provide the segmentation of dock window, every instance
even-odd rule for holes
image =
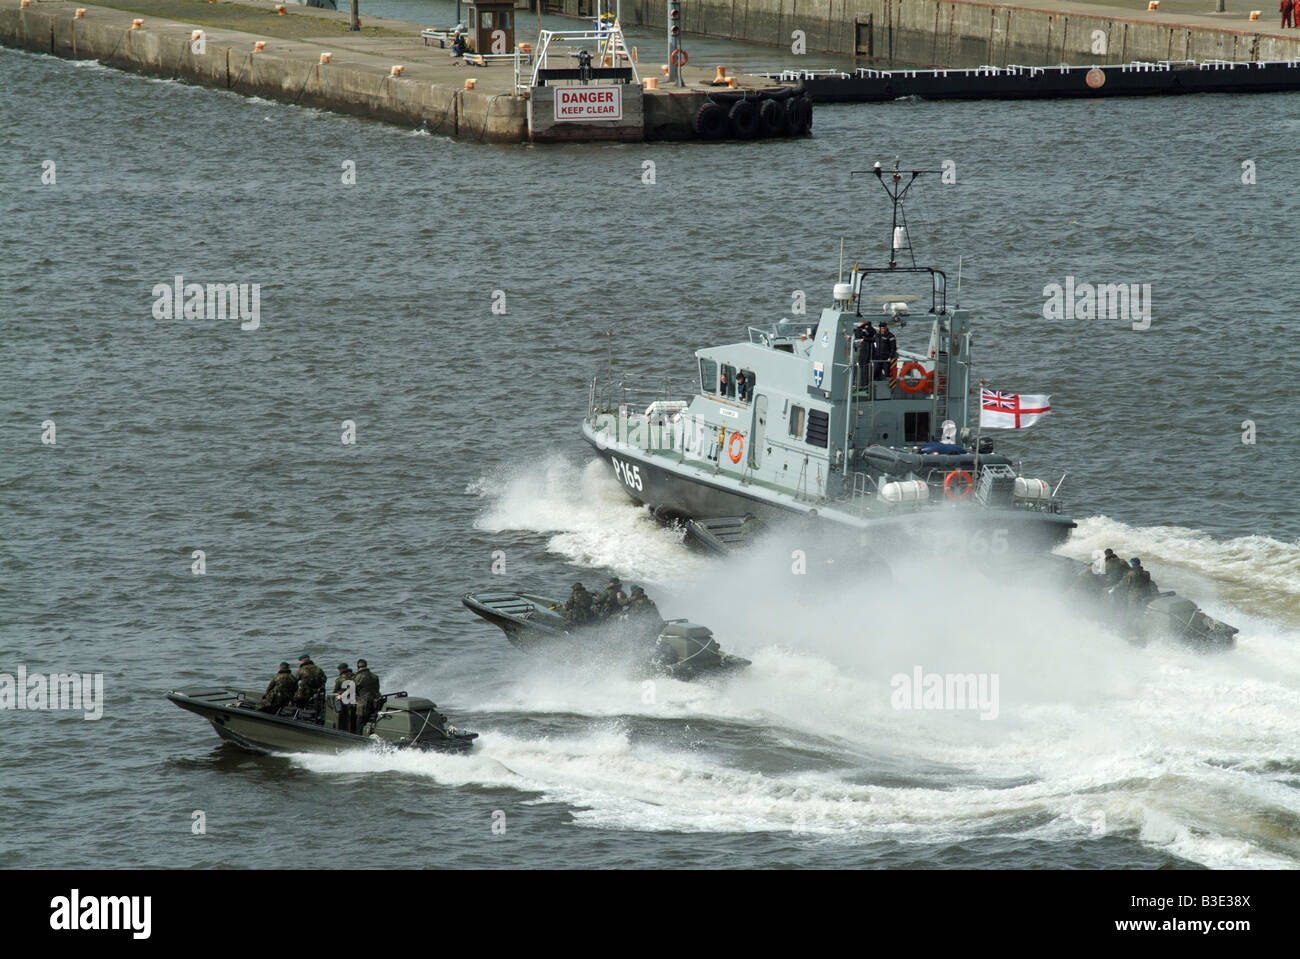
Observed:
[[[700,379],[702,392],[712,394],[716,393],[718,382],[717,366],[716,362],[708,359],[700,359]]]
[[[801,438],[804,430],[805,412],[805,407],[795,405],[791,408],[789,424],[789,432],[792,437]]]

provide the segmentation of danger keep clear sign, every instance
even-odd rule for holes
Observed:
[[[554,111],[556,121],[622,120],[622,91],[620,86],[580,86],[576,87],[555,87]]]

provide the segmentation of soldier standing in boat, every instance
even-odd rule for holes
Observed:
[[[592,597],[581,582],[575,582],[572,587],[571,595],[568,601],[560,606],[559,610],[567,622],[573,625],[584,625],[592,621],[595,617]]]
[[[634,586],[631,590],[629,599],[626,607],[629,619],[634,619],[640,624],[644,624],[648,631],[651,627],[657,633],[664,623],[656,605],[645,593],[642,587]]]
[[[348,732],[354,732],[356,711],[355,678],[354,674],[347,663],[339,663],[338,668],[338,675],[335,681],[333,691],[339,715],[339,729]],[[347,686],[352,683],[351,689]]]
[[[290,704],[293,700],[298,684],[297,680],[291,671],[288,662],[280,662],[278,671],[269,683],[259,706],[259,711],[277,713],[282,707]]]
[[[621,589],[621,580],[617,577],[611,577],[606,588],[597,597],[594,604],[597,616],[601,619],[607,619],[621,612],[625,604]]]
[[[304,653],[299,658],[299,669],[297,675],[297,690],[293,699],[294,704],[300,706],[311,705],[319,694],[323,694],[327,678],[324,672],[313,662],[308,654]]]
[[[357,663],[357,670],[354,677],[354,681],[356,685],[356,732],[360,733],[375,707],[380,696],[380,682],[378,677],[370,671],[366,659],[358,658]]]

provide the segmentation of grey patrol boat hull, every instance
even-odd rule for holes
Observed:
[[[894,515],[860,517],[837,507],[836,501],[808,502],[753,484],[746,484],[723,471],[707,477],[695,465],[682,468],[667,458],[653,455],[638,447],[609,443],[606,437],[597,433],[590,422],[582,422],[582,435],[599,457],[609,464],[624,493],[633,501],[646,506],[662,519],[707,521],[719,517],[738,518],[748,514],[759,519],[763,527],[777,527],[794,519],[814,523],[829,546],[838,532],[857,544],[877,542],[881,548],[896,548],[903,539],[952,533],[953,513],[945,511],[905,512]],[[1065,514],[1024,513],[1007,510],[989,511],[963,510],[960,521],[967,536],[989,543],[992,535],[999,532],[1008,549],[1046,551],[1065,541],[1076,524]],[[636,467],[636,483],[625,481],[629,465]]]
[[[227,687],[211,687],[169,691],[167,698],[179,707],[207,719],[221,739],[256,753],[337,752],[349,749],[371,747],[382,741],[396,747],[451,752],[468,751],[479,734],[459,731],[427,716],[437,708],[429,701],[400,694],[387,694],[371,735],[360,735],[294,716],[294,711],[286,707],[283,715],[260,712],[256,707],[261,693]]]

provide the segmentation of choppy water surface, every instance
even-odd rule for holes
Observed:
[[[365,834],[375,859],[431,866],[1290,866],[1300,862],[1300,512],[1288,481],[1296,459],[1292,158],[1298,100],[1292,95],[1047,103],[900,104],[819,108],[811,141],[757,144],[491,147],[0,49],[0,241],[0,646],[4,667],[105,673],[107,705],[98,723],[68,713],[4,712],[1,782],[0,865],[310,866],[337,852],[334,823]],[[1212,658],[1162,646],[1135,650],[1042,595],[974,573],[934,580],[924,550],[898,543],[893,589],[856,577],[792,578],[788,551],[757,554],[728,566],[691,550],[628,503],[578,440],[588,377],[613,360],[649,380],[691,377],[691,351],[788,312],[792,289],[828,300],[843,234],[852,257],[880,257],[887,209],[875,181],[849,175],[895,155],[930,169],[954,160],[958,184],[920,191],[911,224],[928,260],[962,269],[962,303],[979,310],[979,372],[1000,389],[1053,394],[1054,415],[1005,446],[1039,467],[1061,467],[1080,525],[1067,554],[1112,545],[1241,630],[1239,650]],[[260,684],[305,647],[324,666],[366,655],[386,684],[431,697],[459,724],[484,733],[474,755],[250,756],[220,745],[206,724],[163,700],[166,689],[215,681]],[[498,549],[510,579],[552,591],[614,572],[649,586],[664,612],[713,624],[724,647],[754,660],[747,674],[718,682],[659,682],[651,699],[636,677],[529,660],[460,606],[460,594],[487,581]],[[889,678],[915,668],[1000,675],[998,717],[892,709]],[[237,320],[155,320],[151,288],[180,274],[193,281],[261,283],[261,328],[245,333]],[[1118,320],[1044,320],[1043,286],[1066,280],[1152,284],[1153,322],[1143,333]],[[191,836],[191,812],[206,811],[208,835]],[[57,423],[57,446],[41,445],[43,421]],[[356,422],[357,444],[340,443],[341,421]],[[42,161],[56,161],[57,184],[41,184]],[[206,576],[189,572],[196,549],[207,553]],[[339,182],[345,160],[356,161],[356,185]],[[1242,160],[1254,161],[1258,183],[1242,184]],[[505,291],[508,314],[493,314],[493,291]]]

